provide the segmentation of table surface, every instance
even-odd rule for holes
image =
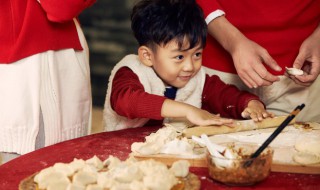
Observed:
[[[104,160],[111,155],[115,156],[122,160],[126,160],[131,150],[131,144],[134,142],[143,142],[145,137],[151,133],[157,131],[160,127],[140,127],[142,128],[129,129],[111,132],[107,132],[95,134],[67,141],[43,148],[21,156],[0,166],[0,190],[11,190],[18,189],[18,186],[21,180],[40,170],[53,165],[57,162],[62,162],[67,163],[73,161],[74,158],[88,159],[95,155]],[[190,171],[198,175],[201,181],[201,189],[206,190],[233,189],[266,189],[270,190],[277,189],[277,190],[284,189],[296,190],[294,189],[316,190],[320,190],[320,175],[284,173],[279,173],[271,172],[267,179],[253,186],[247,187],[230,187],[216,182],[210,179],[206,168],[190,168]]]

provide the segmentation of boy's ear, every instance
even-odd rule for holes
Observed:
[[[145,65],[151,67],[153,65],[152,58],[152,53],[153,53],[151,49],[146,46],[140,46],[138,49],[138,55],[141,62]]]

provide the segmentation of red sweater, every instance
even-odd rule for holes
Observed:
[[[302,42],[313,32],[320,22],[320,0],[262,0],[258,1],[248,0],[197,0],[198,4],[202,7],[206,16],[217,9],[223,10],[226,14],[226,18],[235,26],[247,37],[267,49],[269,53],[283,69],[281,72],[276,72],[272,70],[268,70],[272,73],[278,75],[282,75],[285,70],[284,66],[291,67],[297,55]],[[203,53],[203,65],[213,69],[231,73],[236,73],[230,54],[225,51],[210,35],[208,38],[207,45]]]
[[[161,113],[162,105],[166,97],[146,93],[143,86],[140,82],[137,75],[128,68],[127,67],[123,67],[116,73],[112,83],[112,88],[110,101],[113,109],[117,114],[131,119],[138,118],[149,118],[155,120],[162,120]],[[212,113],[216,114],[220,113],[224,117],[240,119],[241,118],[241,112],[246,108],[249,101],[252,100],[258,100],[260,99],[256,96],[244,91],[239,91],[234,85],[227,85],[220,80],[218,76],[213,76],[209,77],[207,74],[204,89],[202,95],[202,108]],[[147,125],[150,125],[151,120]]]
[[[36,0],[3,0],[0,4],[0,63],[10,63],[34,54],[40,53],[49,50],[56,50],[69,48],[73,48],[77,50],[82,50],[81,44],[80,44],[73,18],[78,16],[83,10],[93,4],[96,0],[41,0],[41,4]]]

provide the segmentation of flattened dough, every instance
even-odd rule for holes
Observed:
[[[298,152],[295,154],[293,158],[295,162],[305,165],[315,164],[320,163],[320,136],[316,135],[312,135],[310,132],[310,135],[304,136],[303,137],[298,139],[295,144],[295,148]]]
[[[320,157],[314,154],[312,154],[305,152],[297,152],[293,157],[294,161],[303,165],[308,165],[320,163]]]
[[[306,135],[301,138],[298,138],[295,144],[295,149],[300,152],[305,152],[313,154],[320,156],[320,136],[316,135],[309,134],[311,135]]]

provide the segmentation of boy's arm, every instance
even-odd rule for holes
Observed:
[[[55,22],[64,22],[69,21],[78,16],[82,11],[97,1],[95,0],[40,0],[40,3],[42,7],[46,13],[49,20]]]
[[[207,111],[201,109],[188,104],[183,103],[169,99],[166,99],[163,104],[161,112],[162,117],[181,118],[185,118],[192,123],[196,125],[216,125],[231,124],[232,120],[230,119],[222,118],[218,115],[216,115],[212,114]]]
[[[161,96],[153,95],[145,92],[143,85],[140,82],[137,75],[128,68],[127,67],[123,67],[115,74],[112,86],[111,96],[110,100],[111,106],[116,113],[122,116],[127,117],[131,119],[138,118],[147,118],[160,120],[163,119],[161,115],[161,111],[162,105],[166,98]]]
[[[222,117],[226,117],[238,119],[243,119],[242,112],[246,109],[248,105],[251,100],[256,100],[262,103],[257,96],[254,95],[245,91],[240,91],[236,86],[232,85],[226,84],[220,80],[219,76],[214,75],[210,77],[207,75],[202,97],[202,108],[209,111],[209,112],[217,114],[221,114]]]
[[[165,117],[178,118],[186,118],[191,122],[197,125],[216,125],[227,124],[232,123],[232,120],[228,119],[221,118],[220,116],[212,114],[206,111],[187,104],[168,99],[162,96],[154,95],[145,92],[143,87],[140,82],[136,74],[135,74],[128,68],[123,67],[116,74],[113,81],[113,85],[111,95],[111,105],[114,111],[120,115],[131,119],[138,118],[147,118],[160,120]]]

